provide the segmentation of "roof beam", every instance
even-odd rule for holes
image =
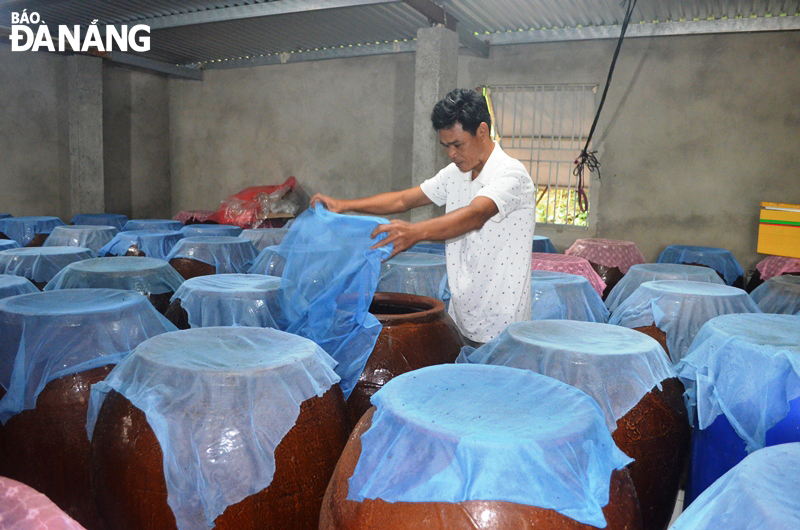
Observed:
[[[179,78],[194,80],[203,80],[203,74],[202,70],[198,68],[179,66],[166,63],[147,58],[139,55],[119,52],[112,52],[109,57],[104,57],[104,59],[117,63],[141,68]]]
[[[479,39],[473,34],[458,24],[458,19],[453,16],[448,14],[444,8],[436,4],[430,0],[403,0],[403,2],[428,18],[429,22],[443,25],[447,28],[458,33],[460,44],[472,51],[481,57],[488,58],[489,54],[489,44]]]

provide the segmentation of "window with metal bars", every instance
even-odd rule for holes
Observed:
[[[576,159],[584,146],[595,112],[595,95],[598,85],[570,84],[566,85],[514,85],[486,86],[483,90],[488,102],[493,123],[492,135],[506,153],[522,162],[527,168],[537,189],[537,223],[588,227],[587,219],[588,211],[581,212],[577,199],[578,177],[572,174]],[[584,184],[587,194],[589,184],[587,180]]]

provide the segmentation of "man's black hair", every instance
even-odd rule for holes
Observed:
[[[485,122],[491,129],[491,118],[487,104],[483,95],[474,90],[466,89],[455,89],[449,93],[434,106],[431,116],[433,127],[435,131],[452,128],[457,122],[461,125],[462,129],[474,136],[481,122]]]

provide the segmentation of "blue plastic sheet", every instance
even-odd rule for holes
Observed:
[[[128,251],[131,246],[136,245],[138,249],[148,257],[160,259],[165,259],[177,242],[184,237],[179,231],[137,230],[133,231],[124,231],[117,234],[111,242],[102,247],[98,253],[100,257],[111,256],[124,256]]]
[[[5,239],[0,239],[0,251],[7,250],[13,248],[20,248],[20,245],[15,240]]]
[[[168,219],[133,219],[135,220],[130,220],[123,226],[122,231],[137,231],[141,230],[154,231],[179,231],[184,225],[180,221]]]
[[[394,257],[382,263],[377,292],[391,292],[411,294],[435,298],[449,303],[450,294],[447,281],[446,261],[444,255],[425,253],[401,252]]]
[[[3,219],[13,217],[11,214],[5,213],[0,213],[0,219]]]
[[[247,229],[242,231],[241,236],[250,240],[259,252],[270,246],[275,246],[280,244],[288,231],[288,227],[283,227],[281,228]]]
[[[593,398],[604,412],[606,424],[612,433],[616,428],[616,422],[631,410],[653,388],[660,388],[663,380],[677,376],[663,349],[656,340],[642,333],[608,324],[561,320],[540,320],[540,321],[512,323],[497,337],[475,350],[465,358],[460,357],[458,362],[509,366],[528,370],[560,380],[581,390]]]
[[[591,322],[607,322],[609,313],[600,296],[585,277],[567,273],[533,270],[531,274],[531,291],[532,295],[531,320],[559,319],[566,320],[577,320]]]
[[[687,355],[675,367],[687,390],[686,394],[689,405],[695,406],[700,429],[706,429],[720,414],[724,414],[733,428],[746,444],[748,451],[764,448],[766,431],[787,415],[790,401],[800,396],[800,316],[768,314],[732,314],[717,317],[706,322],[696,337]]]
[[[241,227],[232,225],[210,224],[195,224],[185,226],[180,230],[184,237],[211,236],[227,236],[236,237],[240,235],[243,230]]]
[[[89,249],[82,247],[63,246],[61,247],[26,247],[7,250],[0,252],[0,274],[11,274],[25,277],[36,283],[45,283],[49,281],[60,271],[69,264],[78,261],[95,258],[96,254]]]
[[[101,214],[78,214],[73,217],[71,221],[71,225],[91,225],[112,226],[121,232],[128,220],[127,216],[120,214],[109,214],[103,213]]]
[[[318,344],[337,361],[336,373],[342,378],[341,386],[345,397],[349,397],[373,349],[382,326],[375,316],[368,312],[377,287],[382,259],[388,258],[392,249],[391,244],[375,249],[369,248],[378,241],[369,237],[377,225],[389,222],[378,217],[333,214],[318,204],[297,217],[281,244],[279,252],[286,260],[282,276],[285,296],[282,305],[282,315],[287,322],[286,331],[311,339]]]
[[[0,299],[23,294],[40,292],[33,283],[25,277],[13,275],[0,274]]]
[[[674,280],[660,280],[642,283],[612,314],[609,323],[632,328],[648,326],[654,324],[665,333],[670,357],[674,363],[685,357],[688,350],[700,328],[709,320],[720,315],[735,313],[761,313],[760,309],[745,291],[725,285],[701,282]]]
[[[4,424],[11,417],[23,410],[34,408],[38,396],[48,382],[64,376],[119,362],[139,344],[150,337],[177,329],[157,312],[144,296],[128,291],[101,289],[78,289],[21,295],[0,300],[0,377],[0,383],[7,392],[0,402],[0,420]]]
[[[111,226],[89,225],[67,225],[63,226],[55,227],[42,246],[76,246],[88,248],[97,253],[102,247],[110,242],[119,231],[115,228]]]
[[[434,254],[445,255],[445,243],[418,243],[407,249],[407,252],[422,253],[427,253]]]
[[[381,499],[390,502],[458,502],[474,500],[505,501],[551,509],[580,522],[600,527],[607,526],[601,509],[609,502],[610,475],[614,469],[621,469],[632,461],[617,448],[605,424],[602,411],[590,397],[574,387],[530,371],[501,366],[460,364],[432,366],[403,374],[391,380],[371,398],[376,410],[370,427],[361,437],[362,451],[349,485],[348,500]]]
[[[556,249],[548,237],[539,235],[534,235],[533,238],[532,252],[551,253],[557,253]]]
[[[196,277],[186,281],[173,295],[172,300],[180,299],[181,306],[187,313],[190,327],[236,326],[267,327],[281,329],[281,298],[283,294],[281,286],[281,278],[270,276],[243,274],[218,274]]]
[[[716,271],[708,267],[667,263],[648,263],[633,265],[619,282],[614,286],[606,299],[605,303],[608,308],[612,312],[644,282],[662,280],[675,280],[694,281],[719,284],[725,283]]]
[[[800,474],[796,473],[800,465],[800,443],[788,443],[767,448],[754,452],[720,478],[692,502],[671,526],[671,530],[784,530],[800,528],[800,506],[797,497],[800,486]]]
[[[213,527],[213,521],[229,506],[269,486],[275,470],[274,450],[295,423],[303,402],[315,396],[322,396],[338,379],[332,368],[335,362],[313,342],[297,336],[266,328],[196,328],[162,335],[144,342],[100,383],[93,385],[87,421],[87,431],[91,439],[98,412],[107,393],[115,389],[144,412],[162,449],[168,500],[180,530]],[[270,528],[270,521],[263,521],[264,528]]]
[[[36,234],[49,234],[57,226],[62,226],[66,224],[57,217],[47,216],[29,216],[21,217],[0,219],[0,232],[4,233],[7,237],[16,241],[23,247],[27,245],[33,239]]]
[[[89,259],[69,264],[44,286],[44,291],[65,289],[102,288],[132,290],[144,295],[155,295],[175,292],[185,280],[167,261],[152,258],[127,256],[129,257],[109,257]]]
[[[710,267],[722,275],[727,285],[732,285],[736,279],[742,277],[744,272],[741,266],[730,251],[721,248],[684,245],[670,245],[662,252],[657,261],[659,263],[694,263]]]
[[[188,237],[181,240],[175,245],[165,259],[169,260],[179,258],[193,259],[214,266],[217,274],[230,273],[245,273],[250,269],[258,254],[256,249],[249,240],[240,237],[222,236],[200,236],[196,237]]]
[[[771,278],[755,289],[750,295],[763,312],[781,314],[800,315],[800,276],[790,275],[779,275]]]
[[[272,245],[264,248],[256,258],[248,272],[251,274],[261,274],[282,277],[285,264],[285,258],[279,254],[280,245]]]

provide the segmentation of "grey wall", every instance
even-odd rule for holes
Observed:
[[[756,244],[760,201],[800,203],[800,34],[796,32],[769,33],[626,39],[622,47],[595,141],[603,179],[593,184],[591,200],[595,215],[590,229],[559,229],[537,226],[537,233],[549,236],[562,252],[578,237],[601,237],[634,240],[648,261],[654,261],[667,244],[691,244],[729,248],[747,270],[757,264]],[[489,60],[461,56],[458,81],[461,86],[521,83],[597,83],[602,91],[615,44],[611,40],[512,46],[493,49]]]
[[[336,196],[350,197],[409,187],[411,180],[411,149],[413,126],[414,54],[397,55],[332,60],[240,69],[207,71],[203,82],[170,80],[170,117],[173,212],[188,209],[216,209],[221,199],[249,186],[280,183],[294,175],[309,194],[319,191]]]

